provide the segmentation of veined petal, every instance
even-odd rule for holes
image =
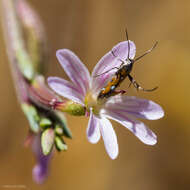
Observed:
[[[90,111],[90,118],[88,124],[87,131],[87,135],[89,142],[93,143],[94,144],[98,142],[100,138],[99,122],[99,120],[93,113],[91,109]]]
[[[89,87],[90,79],[90,75],[88,70],[78,57],[71,51],[67,49],[61,49],[56,52],[56,55],[61,65],[66,73],[70,79],[75,85],[82,94],[85,95]]]
[[[115,159],[118,155],[119,149],[118,151],[118,146],[117,139],[116,135],[111,123],[108,119],[104,118],[101,118],[100,121],[100,130],[102,137],[103,138],[105,147],[107,152],[111,159]]]
[[[152,145],[156,144],[157,140],[157,139],[156,135],[141,122],[136,120],[131,116],[127,116],[122,113],[118,113],[110,111],[107,111],[107,113],[102,114],[106,116],[106,117],[116,121],[122,125],[127,128],[138,138],[144,143],[148,145]]]
[[[108,100],[106,104],[106,108],[110,110],[114,110],[114,112],[130,114],[131,115],[135,115],[133,116],[141,118],[145,119],[154,120],[162,118],[164,116],[164,112],[162,108],[157,104],[152,101],[144,99],[142,99],[132,96],[117,95],[117,96],[112,97]]]
[[[74,85],[70,82],[65,80],[58,77],[48,77],[48,85],[58,94],[73,101],[82,105],[84,105],[83,101],[84,99],[83,95],[81,94],[80,93],[76,86]]]
[[[128,41],[124,41],[119,43],[115,46],[112,49],[112,50],[116,56],[118,56],[120,59],[125,60],[128,58],[128,54],[129,52],[129,57],[130,59],[134,59],[134,58],[136,54],[136,47],[134,43],[134,42],[129,40],[129,46],[128,45]],[[126,46],[127,44],[127,48]],[[130,48],[128,47],[130,46]]]
[[[102,89],[113,74],[114,73],[115,73],[117,69],[114,67],[118,67],[121,65],[121,61],[118,59],[125,60],[128,58],[128,51],[129,51],[128,46],[128,41],[124,41],[119,43],[111,49],[113,51],[115,56],[114,57],[111,51],[110,51],[100,59],[100,60],[95,67],[92,73],[92,76],[91,87],[94,92],[94,93],[98,92]],[[132,60],[135,57],[136,49],[134,42],[130,41],[129,40],[130,48],[130,56],[129,56]],[[102,74],[103,73],[107,71],[109,71],[108,73]]]

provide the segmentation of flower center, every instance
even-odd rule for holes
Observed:
[[[98,101],[97,102],[97,97],[93,96],[91,92],[87,93],[84,101],[86,108],[89,113],[91,107],[93,112],[93,113],[98,115],[101,108],[102,108],[102,104]]]

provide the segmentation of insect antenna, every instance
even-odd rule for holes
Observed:
[[[143,57],[148,54],[157,46],[158,42],[157,40],[154,45],[153,45],[151,49],[147,50],[144,54],[136,58],[134,61],[135,62],[142,58]]]
[[[100,74],[98,74],[92,77],[98,77],[109,72],[114,69],[121,69],[117,67],[114,67]],[[120,68],[124,63],[125,62],[121,59],[117,57],[119,56],[115,55],[115,54],[113,50],[111,52],[114,57],[118,59],[121,63]]]
[[[125,31],[126,32],[126,36],[128,43],[128,55],[127,59],[129,59],[130,51],[130,45],[128,36],[127,27]]]
[[[123,65],[125,62],[121,59],[117,57],[119,56],[115,55],[115,54],[113,50],[111,52],[114,57],[118,59],[121,63],[120,67],[118,68],[119,67],[114,67],[100,74],[98,74],[92,77],[98,77],[109,72],[114,69],[120,69]],[[128,55],[127,59],[129,59],[130,51],[130,44],[128,36],[127,27],[125,31],[126,31],[126,36],[128,44]]]
[[[114,67],[100,74],[98,74],[92,77],[98,77],[109,72],[114,69],[120,69],[118,67]]]
[[[121,59],[117,57],[119,56],[116,56],[113,50],[111,52],[114,57],[118,59],[116,60],[119,60],[121,63],[120,68],[124,63],[125,62]]]

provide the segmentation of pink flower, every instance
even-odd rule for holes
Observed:
[[[86,110],[90,113],[90,117],[87,129],[87,136],[90,143],[97,143],[102,135],[106,150],[109,156],[114,160],[118,155],[118,146],[116,134],[109,119],[116,121],[128,129],[138,138],[144,143],[150,145],[154,145],[157,141],[156,135],[141,122],[135,119],[135,117],[152,120],[158,119],[164,116],[164,113],[161,107],[157,104],[151,101],[134,97],[130,97],[125,95],[120,95],[112,96],[105,100],[98,100],[97,97],[100,91],[107,83],[116,71],[116,68],[98,77],[93,77],[105,72],[114,67],[118,67],[121,63],[118,59],[112,55],[111,51],[101,58],[94,69],[91,76],[88,70],[78,57],[74,53],[66,49],[58,50],[56,55],[61,65],[70,79],[71,81],[56,77],[48,77],[48,85],[58,94],[79,104],[85,106]],[[128,57],[128,42],[124,41],[113,47],[113,53],[123,60]],[[130,53],[129,58],[133,59],[135,57],[136,49],[135,44],[130,40]]]

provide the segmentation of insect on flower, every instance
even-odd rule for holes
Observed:
[[[164,111],[159,105],[149,100],[142,99],[119,94],[113,95],[113,92],[110,97],[102,99],[98,98],[102,88],[106,86],[115,73],[114,69],[99,77],[93,77],[100,73],[104,73],[105,71],[115,67],[120,67],[121,63],[118,58],[125,60],[127,59],[129,51],[128,49],[130,45],[130,53],[129,58],[134,59],[136,51],[136,47],[133,41],[123,41],[114,46],[112,49],[117,57],[114,57],[112,52],[110,51],[101,58],[94,68],[91,74],[79,58],[71,51],[67,49],[61,49],[56,52],[57,57],[62,67],[70,79],[69,81],[58,77],[49,77],[48,80],[49,87],[66,100],[62,107],[61,104],[54,105],[56,109],[66,112],[66,107],[70,106],[70,114],[77,113],[73,107],[73,104],[85,110],[83,114],[79,114],[89,116],[89,120],[86,132],[89,142],[95,144],[102,138],[107,152],[111,159],[115,159],[118,155],[119,151],[116,134],[110,120],[113,120],[119,123],[132,132],[139,140],[148,145],[154,145],[157,141],[157,137],[151,130],[146,127],[144,123],[136,119],[137,118],[152,120],[159,119],[164,116]]]
[[[107,73],[114,69],[118,69],[117,70],[114,75],[104,88],[102,88],[98,96],[98,99],[108,98],[109,97],[120,93],[122,94],[126,92],[127,91],[121,90],[116,90],[117,87],[123,82],[126,77],[128,77],[130,81],[130,83],[129,88],[132,83],[136,89],[148,92],[150,92],[155,90],[159,87],[157,87],[150,89],[145,89],[140,86],[133,78],[130,74],[132,70],[134,63],[143,57],[148,54],[155,48],[158,43],[158,42],[155,43],[152,48],[147,51],[142,55],[138,57],[135,59],[133,59],[129,57],[130,53],[130,47],[127,30],[126,31],[126,36],[128,44],[128,55],[127,59],[123,60],[116,56],[113,50],[111,51],[113,56],[118,59],[121,63],[122,64],[118,67],[114,67],[106,71],[105,72],[95,76],[93,77],[97,77],[99,76]]]

